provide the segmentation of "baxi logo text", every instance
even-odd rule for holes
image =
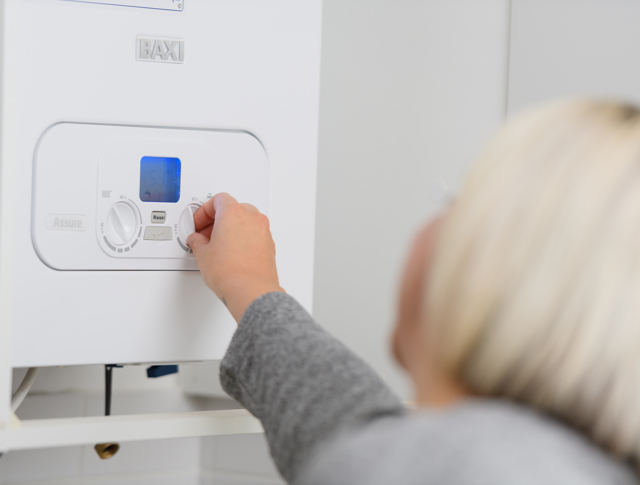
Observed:
[[[184,41],[172,39],[158,39],[138,37],[137,41],[136,60],[175,63],[184,63]]]

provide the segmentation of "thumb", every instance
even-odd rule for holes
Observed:
[[[191,234],[187,239],[187,244],[192,250],[194,255],[197,259],[198,254],[203,250],[205,246],[207,246],[209,242],[209,238],[201,234],[196,232]]]

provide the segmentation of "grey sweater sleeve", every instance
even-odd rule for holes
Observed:
[[[282,293],[270,293],[257,298],[245,312],[220,368],[220,377],[224,390],[241,403],[262,422],[274,461],[283,477],[289,482],[293,481],[308,464],[315,447],[341,428],[358,425],[377,416],[403,413],[402,404],[371,368],[318,325],[306,311],[291,297]]]

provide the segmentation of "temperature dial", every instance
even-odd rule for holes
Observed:
[[[118,202],[112,207],[107,216],[105,223],[105,229],[106,237],[114,246],[121,246],[126,244],[132,240],[138,225],[136,210],[128,203],[124,202]]]
[[[189,204],[184,210],[180,216],[178,223],[178,234],[179,238],[186,247],[188,236],[195,232],[194,214],[199,208],[201,204]]]

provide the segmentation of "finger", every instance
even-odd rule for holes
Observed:
[[[199,254],[202,252],[203,248],[207,246],[209,242],[209,238],[199,233],[192,233],[187,239],[187,244],[192,250],[194,255],[197,259]]]
[[[228,194],[224,193],[219,193],[204,203],[194,214],[194,220],[196,231],[200,231],[204,228],[214,223],[216,211],[223,209],[226,206],[233,203],[237,203],[237,200]]]
[[[207,206],[212,205],[212,199],[209,199],[195,212],[193,217],[196,231],[198,232],[209,225],[213,225],[215,212],[213,209],[207,210]],[[208,215],[211,213],[213,216]]]
[[[199,233],[203,235],[210,240],[212,232],[213,228],[213,225],[209,225],[200,231]]]
[[[221,211],[227,206],[239,203],[236,199],[227,193],[222,192],[217,194],[212,198],[214,209],[217,212]]]
[[[256,213],[260,213],[260,212],[254,205],[247,203],[241,203],[242,206],[251,211]]]

